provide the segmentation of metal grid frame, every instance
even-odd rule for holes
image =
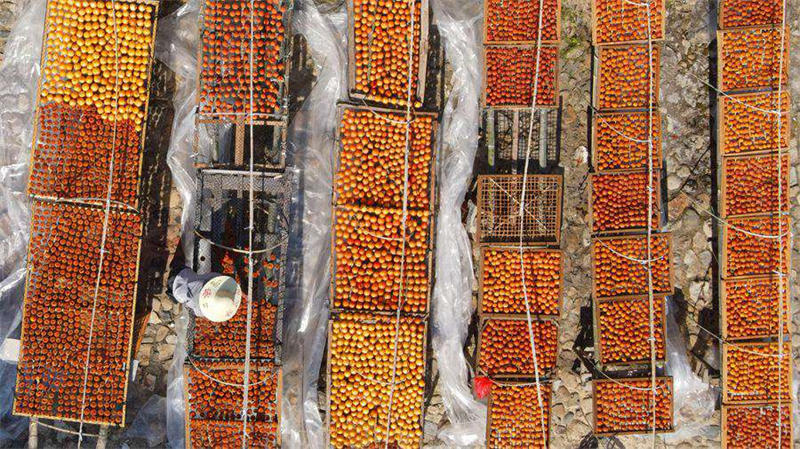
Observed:
[[[249,170],[250,150],[250,131],[251,121],[243,117],[237,117],[233,120],[198,117],[196,121],[197,130],[193,147],[193,157],[195,161],[195,167],[200,169],[209,168],[234,169]],[[279,171],[285,170],[288,133],[287,119],[285,117],[277,120],[252,120],[253,131],[254,169],[258,170]]]
[[[194,269],[201,274],[214,271],[219,261],[215,260],[213,248],[221,248],[226,251],[230,248],[247,253],[245,225],[248,221],[249,181],[250,175],[246,173],[223,171],[210,169],[201,171],[198,176],[198,203],[196,207]],[[253,208],[259,216],[254,221],[257,227],[254,231],[254,253],[265,258],[273,256],[275,261],[283,261],[274,275],[277,286],[273,288],[260,281],[255,283],[255,292],[277,306],[277,316],[275,320],[275,356],[273,360],[279,361],[283,320],[286,273],[285,258],[288,248],[289,205],[291,200],[292,178],[289,174],[277,175],[259,173],[252,175],[257,178],[255,182],[256,203]],[[194,324],[190,324],[189,356],[208,359],[193,353]]]
[[[520,237],[519,212],[519,198],[522,193],[523,175],[479,175],[478,180],[478,223],[477,240],[482,243],[489,243],[498,245],[507,244],[519,244],[520,238],[525,245],[559,245],[561,236],[562,194],[563,179],[561,175],[527,175],[525,207],[526,211],[523,215],[523,235]]]

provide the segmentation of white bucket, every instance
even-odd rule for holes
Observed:
[[[228,320],[234,316],[240,306],[242,297],[242,291],[240,287],[233,278],[226,276],[216,276],[205,283],[200,292],[199,301],[200,311],[205,318],[213,322],[223,322]]]

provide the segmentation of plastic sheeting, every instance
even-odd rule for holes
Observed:
[[[173,100],[175,111],[173,130],[167,155],[167,162],[172,174],[173,184],[181,196],[183,207],[181,221],[181,241],[187,266],[191,266],[194,244],[194,210],[196,190],[195,185],[196,172],[192,155],[195,143],[195,113],[197,102],[198,76],[199,64],[197,58],[200,42],[200,14],[203,0],[189,0],[186,4],[159,22],[160,33],[155,45],[155,56],[176,74],[177,88]],[[169,447],[176,449],[185,448],[185,415],[183,366],[186,360],[186,342],[189,317],[187,308],[182,308],[181,314],[177,317],[174,329],[177,337],[172,366],[168,372],[166,406],[166,436]]]
[[[29,210],[26,190],[29,157],[33,138],[33,128],[44,23],[46,0],[32,0],[20,6],[23,12],[12,31],[6,44],[3,63],[0,67],[0,152],[0,340],[0,344],[7,338],[17,333],[21,319],[24,293],[26,248],[29,236]],[[7,444],[20,438],[27,429],[28,419],[11,415],[16,374],[16,365],[0,361],[0,445]]]
[[[311,0],[296,2],[293,23],[295,32],[305,36],[316,70],[316,83],[290,126],[289,147],[300,173],[301,199],[300,203],[302,224],[294,229],[302,249],[299,272],[292,276],[287,294],[286,327],[284,342],[284,392],[282,413],[282,445],[288,449],[323,449],[325,442],[325,432],[318,406],[318,381],[325,345],[329,307],[331,208],[333,172],[333,158],[335,154],[335,131],[337,126],[336,103],[346,96],[346,45],[345,36],[346,14],[341,10],[319,12]]]
[[[665,442],[679,442],[710,430],[707,425],[708,419],[713,415],[719,391],[715,391],[714,387],[702,381],[692,370],[688,360],[686,346],[682,335],[673,315],[675,308],[672,297],[667,301],[666,328],[667,337],[666,342],[666,372],[673,377],[673,406],[674,432],[664,435]]]
[[[472,291],[475,283],[470,240],[462,221],[461,207],[472,178],[473,166],[478,145],[481,112],[479,101],[482,83],[482,1],[446,0],[433,1],[434,19],[444,43],[446,59],[452,70],[452,88],[448,93],[442,120],[442,148],[439,178],[440,201],[437,219],[438,226],[435,245],[436,275],[432,306],[432,340],[438,367],[440,392],[451,424],[439,432],[439,439],[451,446],[462,447],[484,443],[487,407],[474,399],[470,383],[469,368],[463,349],[474,309]]]

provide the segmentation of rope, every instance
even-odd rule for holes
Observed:
[[[95,284],[89,330],[82,387],[82,393],[78,435],[78,449],[81,448],[84,436],[83,432],[89,372],[89,366],[93,341],[98,298],[100,289],[105,256],[111,205],[116,145],[119,101],[119,43],[116,12],[116,0],[111,0],[111,9],[114,40],[115,77],[114,86],[114,124],[112,132],[111,151],[109,166],[109,175],[107,185],[107,192],[100,246],[98,267]]]
[[[253,302],[252,298],[254,269],[253,268],[253,254],[252,250],[253,244],[254,218],[254,193],[255,187],[254,182],[254,121],[253,117],[254,107],[254,72],[255,68],[254,59],[254,15],[255,7],[254,0],[250,0],[249,43],[249,100],[250,124],[249,128],[250,138],[249,171],[249,214],[248,237],[248,281],[247,285],[248,293],[246,323],[245,356],[243,382],[242,421],[242,434],[241,449],[247,449],[247,435],[250,370]]]
[[[79,438],[84,437],[94,438],[98,438],[101,436],[98,434],[93,434],[84,432],[82,433],[69,429],[67,429],[53,425],[46,424],[41,421],[41,417],[35,420],[36,425],[67,434],[79,436]]]
[[[781,410],[782,394],[782,379],[784,335],[783,330],[784,288],[784,280],[786,276],[778,276],[778,283],[778,342],[778,363],[777,386],[777,447],[782,449],[782,414]],[[781,109],[782,80],[785,42],[786,16],[786,0],[782,0],[782,24],[780,30],[781,41],[779,54],[777,99],[777,110]],[[782,176],[782,158],[779,153],[776,159],[777,168],[778,200],[778,213],[782,212],[782,197],[783,193]],[[778,218],[778,257],[780,270],[782,270],[781,261],[783,257],[783,243],[782,232],[783,220]],[[780,146],[782,127],[780,114],[776,119],[778,148]],[[789,251],[787,265],[788,276],[791,276],[791,251]]]
[[[652,264],[652,227],[653,203],[652,199],[653,191],[653,142],[652,138],[653,116],[653,96],[654,88],[653,71],[654,73],[651,21],[651,7],[648,1],[647,6],[648,71],[648,140],[648,187],[646,192],[648,197],[647,220],[647,277],[648,287],[649,327],[650,359],[652,391],[652,449],[656,448],[657,409],[656,370],[656,357],[654,319],[654,306]]]
[[[215,377],[210,374],[202,369],[197,365],[192,357],[187,357],[190,363],[197,372],[207,378],[219,384],[231,387],[237,388],[241,388],[245,386],[244,384],[240,384],[228,382]],[[266,383],[269,379],[269,377],[258,382],[250,384],[249,387],[257,386]],[[273,378],[277,373],[278,372],[273,372]]]
[[[408,38],[407,83],[405,138],[404,165],[404,178],[401,229],[401,239],[403,243],[401,247],[401,257],[399,275],[400,279],[399,286],[399,293],[396,313],[393,349],[393,358],[391,380],[389,392],[386,427],[386,435],[384,448],[389,449],[391,430],[391,420],[393,403],[396,386],[399,338],[401,318],[401,310],[404,300],[406,232],[406,224],[408,213],[409,160],[410,146],[410,136],[412,113],[413,50],[414,46],[415,6],[415,0],[408,0],[409,12],[411,17]]]
[[[716,92],[716,93],[744,106],[765,114],[778,115],[786,115],[790,112],[788,109],[785,111],[781,110],[780,101],[780,97],[778,100],[778,109],[772,110],[767,110],[750,104],[724,92],[706,81],[690,72],[686,72],[686,73],[702,83]],[[778,96],[780,96],[780,88],[779,90]]]
[[[519,241],[518,250],[521,272],[523,295],[526,312],[526,318],[534,368],[537,402],[539,409],[541,437],[543,446],[548,448],[549,444],[547,436],[548,432],[544,417],[545,413],[541,389],[540,374],[538,364],[536,347],[533,330],[532,317],[526,282],[525,264],[523,247],[524,243],[524,225],[527,182],[534,126],[534,117],[537,106],[541,57],[541,50],[544,0],[539,0],[535,66],[533,81],[533,87],[525,162],[523,173],[521,200],[519,204]]]

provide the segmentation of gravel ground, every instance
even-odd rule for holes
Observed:
[[[711,46],[716,27],[715,2],[710,0],[667,1],[668,17],[664,56],[662,62],[662,112],[665,116],[664,152],[666,156],[670,230],[675,238],[673,249],[677,292],[673,302],[680,335],[688,347],[689,366],[700,378],[713,385],[718,385],[717,343],[700,330],[699,325],[715,330],[718,314],[712,288],[712,268],[717,258],[712,249],[715,223],[708,213],[712,199],[712,137],[708,124],[713,122],[709,105],[714,96],[700,80],[707,80],[716,49]],[[631,448],[651,447],[648,437],[630,436],[595,441],[591,436],[592,406],[588,371],[578,360],[572,348],[582,328],[579,311],[591,304],[591,291],[587,189],[587,110],[590,103],[591,62],[589,1],[563,0],[560,86],[563,103],[561,154],[565,177],[563,247],[566,255],[564,312],[560,322],[559,353],[552,410],[552,444],[553,448],[600,447]],[[164,271],[177,245],[181,203],[176,191],[172,190],[163,159],[163,134],[148,136],[154,144],[150,156],[153,178],[149,180],[153,194],[148,213],[154,224],[148,238],[153,276],[143,297],[153,305],[142,344],[136,357],[139,366],[132,390],[136,404],[130,415],[149,398],[165,395],[167,371],[171,364],[175,345],[174,320],[181,308],[163,293]],[[791,194],[795,236],[800,234],[800,206],[798,202],[800,167],[798,156],[800,77],[795,76],[790,85],[794,100],[793,111]],[[686,448],[719,447],[720,443],[719,411],[699,425],[699,433],[691,438],[658,438],[657,447]],[[170,122],[171,75],[157,66],[156,91],[152,104],[154,129],[164,130]],[[435,393],[426,411],[425,448],[442,447],[435,437],[437,429],[447,421],[440,398]],[[0,0],[0,49],[13,22],[20,0]],[[112,433],[112,446],[119,446],[124,441],[131,447],[146,446],[146,440],[118,431]],[[800,289],[796,282],[792,286],[794,330],[800,329]],[[63,447],[67,440],[60,434],[44,433],[45,446]],[[793,277],[800,268],[800,239],[795,239],[793,249]],[[800,49],[800,23],[792,21],[791,47]],[[793,71],[800,70],[800,50],[792,53]],[[799,0],[793,0],[789,17],[797,17],[800,10]],[[793,347],[800,346],[800,332],[792,335]]]

